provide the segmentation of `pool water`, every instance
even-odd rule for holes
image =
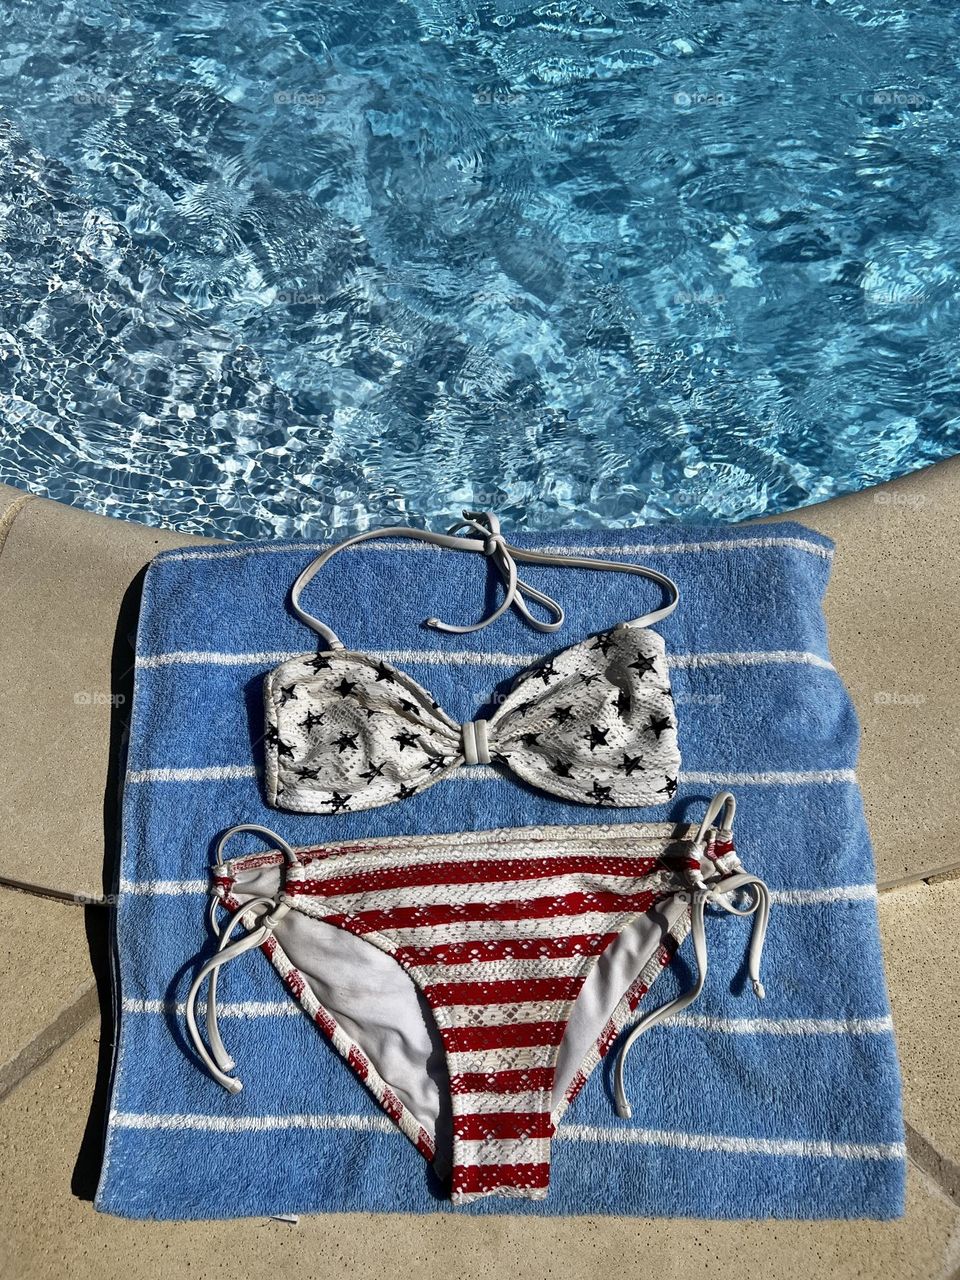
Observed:
[[[210,535],[301,536],[401,519],[440,527],[462,506],[495,507],[512,526],[631,525],[670,518],[731,520],[795,507],[888,479],[960,450],[957,267],[960,262],[958,10],[939,0],[917,7],[822,0],[556,0],[315,2],[34,0],[3,7],[0,73],[0,479],[96,511]]]

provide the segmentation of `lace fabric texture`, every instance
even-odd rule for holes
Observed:
[[[634,824],[614,827],[538,828],[422,839],[376,840],[360,845],[298,851],[300,865],[286,871],[283,900],[292,907],[266,949],[289,987],[404,1131],[451,1176],[451,1196],[458,1203],[493,1194],[542,1199],[549,1184],[550,1144],[558,1120],[689,928],[688,874],[701,866],[699,851],[683,828]],[[262,888],[271,865],[261,856],[232,862],[216,891],[232,907]],[[410,990],[387,993],[379,1005],[331,1014],[339,984],[378,986],[400,967]],[[410,1050],[409,1060],[397,1060],[395,1046],[423,1044],[424,1005],[428,1009],[434,1048]],[[387,1038],[363,1043],[366,1027],[388,1023]],[[373,973],[377,952],[388,965],[382,980]],[[343,1034],[344,1015],[358,1028],[355,1039]],[[338,953],[338,936],[350,949]]]
[[[638,806],[663,803],[675,793],[680,762],[675,709],[661,636],[651,629],[625,624],[566,649],[520,674],[502,704],[482,726],[489,760],[535,787],[567,800],[601,806]],[[468,759],[463,726],[447,715],[426,689],[397,668],[362,653],[333,649],[290,659],[269,673],[265,683],[267,799],[272,806],[297,812],[334,813],[367,809],[415,796],[466,763],[488,762]]]

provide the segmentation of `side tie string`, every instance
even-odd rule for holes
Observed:
[[[745,873],[738,873],[726,878],[713,888],[706,887],[702,880],[693,893],[691,911],[692,923],[691,927],[696,975],[694,986],[663,1006],[648,1013],[632,1028],[619,1050],[615,1065],[614,1088],[616,1112],[621,1118],[629,1119],[632,1113],[624,1085],[624,1071],[627,1057],[632,1046],[641,1035],[694,1003],[703,990],[708,969],[708,957],[705,926],[705,908],[708,902],[732,914],[741,916],[754,915],[754,921],[748,959],[748,971],[756,996],[761,999],[765,998],[765,990],[760,979],[760,966],[770,909],[770,895],[766,884],[756,877]],[[726,900],[726,895],[743,888],[753,888],[755,897],[747,908],[739,908]]]
[[[700,869],[688,874],[692,887],[691,910],[691,928],[696,976],[691,988],[663,1006],[651,1011],[641,1018],[628,1034],[618,1052],[614,1070],[614,1097],[617,1114],[627,1120],[633,1115],[624,1086],[625,1063],[631,1047],[642,1034],[693,1004],[702,992],[708,971],[708,956],[705,923],[705,910],[708,903],[736,916],[753,916],[754,920],[748,954],[748,973],[757,999],[765,999],[765,990],[759,974],[770,913],[770,891],[762,879],[744,871],[733,849],[715,862],[715,866],[726,875],[712,886],[707,884]],[[720,816],[720,822],[715,834],[724,842],[731,840],[736,806],[735,797],[729,792],[718,792],[711,801],[694,839],[694,848],[702,852],[709,831]],[[728,897],[743,889],[752,890],[752,899],[746,907],[739,907]]]
[[[239,1093],[243,1089],[242,1081],[225,1073],[234,1069],[235,1063],[225,1047],[220,1033],[217,1004],[218,973],[226,963],[261,945],[292,907],[281,897],[262,895],[250,899],[231,916],[222,930],[218,928],[216,913],[220,901],[217,897],[210,902],[209,917],[211,929],[219,938],[217,952],[201,968],[190,987],[187,997],[185,1016],[188,1032],[195,1051],[213,1078],[231,1093]],[[224,845],[235,835],[243,832],[257,834],[266,838],[283,853],[287,876],[295,876],[300,865],[292,846],[268,828],[255,824],[239,824],[225,831],[217,842],[214,875],[224,876],[228,871],[223,858]],[[234,930],[246,914],[261,908],[272,908],[260,918],[255,928],[237,940],[230,941]],[[210,1050],[205,1045],[199,1031],[196,1014],[200,988],[209,976],[205,1023]]]
[[[218,972],[226,963],[260,946],[291,907],[287,903],[269,898],[256,898],[242,906],[230,919],[222,933],[217,953],[203,965],[190,987],[186,1003],[186,1023],[193,1046],[211,1076],[228,1091],[235,1094],[240,1092],[243,1087],[241,1080],[226,1074],[236,1065],[225,1048],[219,1030],[216,995],[216,980]],[[229,941],[233,928],[247,912],[265,904],[274,909],[262,918],[258,926],[234,942]],[[207,1001],[206,1024],[212,1052],[207,1050],[197,1026],[196,1009],[200,988],[208,976],[211,983]]]

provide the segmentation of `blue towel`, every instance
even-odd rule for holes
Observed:
[[[638,560],[673,576],[681,586],[681,607],[661,627],[671,659],[683,757],[680,789],[664,807],[612,811],[568,804],[498,777],[478,779],[465,769],[412,800],[359,814],[304,816],[268,810],[259,785],[262,676],[284,656],[316,648],[316,637],[288,611],[288,587],[319,547],[302,543],[177,550],[159,555],[146,577],[137,647],[137,672],[125,791],[117,927],[121,1012],[106,1152],[97,1205],[129,1217],[201,1218],[317,1211],[451,1211],[425,1163],[287,994],[267,959],[257,952],[228,967],[221,984],[228,1041],[247,1088],[230,1097],[200,1070],[185,1045],[182,1006],[198,955],[211,952],[204,914],[213,839],[233,822],[265,823],[296,845],[349,838],[547,823],[698,819],[709,796],[728,785],[738,796],[737,846],[747,867],[767,880],[775,898],[763,973],[768,999],[759,1003],[743,977],[748,925],[729,916],[709,917],[710,972],[705,993],[694,1009],[642,1037],[628,1063],[633,1120],[618,1120],[611,1105],[608,1058],[568,1112],[555,1140],[550,1194],[544,1202],[486,1200],[455,1212],[730,1217],[895,1217],[902,1212],[905,1163],[898,1072],[878,941],[875,876],[855,770],[859,729],[848,697],[829,659],[822,604],[833,544],[798,524],[516,537],[518,543]],[[490,590],[483,561],[409,543],[369,543],[335,558],[311,585],[303,603],[333,626],[345,643],[397,661],[461,721],[473,718],[520,666],[558,646],[558,638],[533,633],[513,614],[483,632],[455,639],[422,628],[426,616],[463,622],[480,616]],[[655,606],[659,594],[648,582],[622,575],[531,568],[528,578],[565,604],[564,645]],[[686,946],[650,993],[653,1004],[666,1000],[690,982]],[[232,853],[259,845],[243,836]]]

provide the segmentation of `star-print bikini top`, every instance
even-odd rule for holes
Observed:
[[[265,777],[268,802],[274,807],[301,813],[334,813],[363,810],[412,797],[465,765],[500,765],[530,785],[565,800],[594,805],[635,806],[664,803],[676,791],[679,762],[675,711],[662,638],[648,627],[673,613],[680,593],[673,580],[647,567],[519,549],[505,540],[495,514],[463,512],[464,520],[444,535],[400,526],[357,534],[322,552],[299,576],[291,589],[291,606],[298,618],[317,632],[327,647],[285,660],[265,677]],[[462,634],[484,628],[513,606],[539,632],[555,632],[565,620],[561,605],[519,578],[516,562],[639,574],[661,585],[670,597],[664,606],[574,645],[521,672],[492,716],[461,724],[449,716],[420,684],[391,664],[367,654],[348,650],[330,628],[300,607],[301,592],[336,552],[369,539],[402,537],[487,556],[502,576],[506,592],[499,606],[480,623],[456,627],[431,617],[424,624],[445,633]],[[534,617],[524,597],[543,607],[550,620]]]

